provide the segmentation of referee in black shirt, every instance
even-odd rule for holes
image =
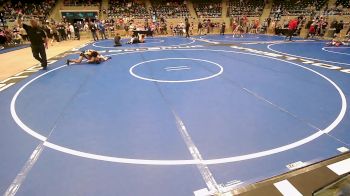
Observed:
[[[41,65],[44,71],[47,69],[47,60],[45,48],[47,49],[48,47],[48,40],[46,35],[43,29],[40,28],[38,23],[36,19],[31,19],[30,21],[30,25],[24,24],[23,23],[23,27],[26,31],[28,35],[29,39],[31,43],[31,47],[33,55],[34,58],[41,62]],[[21,27],[22,25],[22,21],[20,16],[19,16],[17,21],[19,26]]]

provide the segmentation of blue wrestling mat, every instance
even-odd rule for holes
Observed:
[[[299,162],[307,165],[339,155],[339,147],[350,148],[350,120],[347,98],[350,92],[349,48],[339,48],[327,47],[324,42],[297,39],[295,42],[283,42],[284,37],[260,35],[248,35],[242,38],[234,38],[230,35],[207,35],[192,38],[166,37],[147,38],[146,43],[129,45],[122,40],[124,46],[115,48],[112,40],[102,40],[77,49],[51,64],[46,72],[41,70],[0,92],[0,128],[1,132],[0,193],[15,191],[16,195],[85,195],[154,195],[180,196],[193,195],[195,191],[205,188],[213,192],[222,192],[229,184],[240,187],[290,171],[289,164]],[[65,66],[66,59],[79,57],[74,51],[93,49],[113,59],[97,65],[84,63]]]
[[[0,54],[2,54],[13,51],[29,47],[31,45],[27,44],[20,44],[22,45],[18,45],[3,47],[5,46],[0,46]]]

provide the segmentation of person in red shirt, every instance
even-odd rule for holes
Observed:
[[[233,33],[234,32],[235,32],[237,25],[236,21],[234,20],[232,24]]]
[[[312,39],[314,37],[316,32],[315,25],[316,24],[311,24],[309,30],[309,35]]]
[[[293,35],[296,31],[298,26],[298,19],[296,18],[294,19],[293,19],[289,22],[288,27],[288,31],[285,39],[286,41],[289,36],[289,41],[293,41],[291,40]]]

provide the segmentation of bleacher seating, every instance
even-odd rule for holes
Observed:
[[[327,14],[330,15],[350,15],[350,4],[349,0],[336,0],[335,5],[334,5],[327,9]]]
[[[230,0],[229,2],[229,6],[227,12],[227,16],[232,16],[230,17],[241,15],[252,17],[258,17],[262,15],[264,7],[264,0],[249,0],[245,1],[237,0]]]
[[[213,1],[207,0],[195,0],[193,3],[195,11],[196,11],[198,17],[203,18],[209,18],[207,17],[216,18],[221,17],[222,13],[222,1],[216,0],[211,0]]]
[[[100,6],[101,2],[101,0],[64,0],[64,5],[67,6]]]
[[[46,19],[50,13],[50,11],[54,8],[55,4],[55,0],[46,0],[42,1],[34,0],[22,1],[24,2],[18,1],[13,0],[8,2],[3,5],[3,8],[5,12],[5,18],[8,19],[15,19],[19,13],[26,14],[24,15],[37,17],[41,19]]]
[[[186,2],[179,0],[175,1],[159,0],[153,0],[152,2],[151,0],[152,6],[151,13],[157,17],[158,18],[179,18],[190,17],[190,14],[186,4]]]
[[[342,5],[344,9],[345,8],[350,8],[350,1],[348,0],[336,0],[336,6]]]
[[[108,16],[123,18],[125,17],[138,18],[148,18],[151,16],[150,15],[146,7],[145,3],[141,2],[138,2],[130,0],[110,0],[109,3],[109,8],[107,11]]]
[[[271,15],[274,15],[279,14],[283,16],[309,16],[316,11],[320,11],[324,6],[327,2],[327,0],[292,0],[288,1],[282,0],[275,0],[271,11]]]

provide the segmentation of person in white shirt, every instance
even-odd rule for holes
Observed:
[[[73,37],[73,40],[75,36],[74,27],[70,22],[68,27],[70,31],[70,35],[72,36],[70,36],[72,40]]]

